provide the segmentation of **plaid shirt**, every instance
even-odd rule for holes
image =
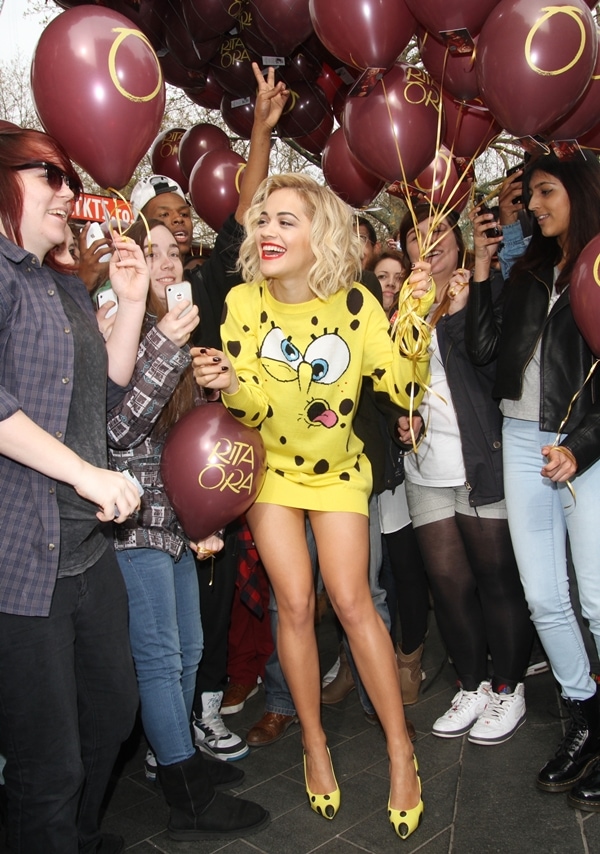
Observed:
[[[115,527],[115,545],[116,549],[139,548],[154,548],[167,552],[177,559],[182,551],[185,542],[178,533],[183,533],[165,492],[160,471],[160,462],[164,439],[153,434],[156,421],[175,390],[191,358],[188,347],[180,348],[172,342],[155,326],[149,328],[149,324],[156,321],[147,317],[145,327],[148,331],[141,342],[131,385],[119,405],[109,413],[108,426],[110,466],[116,470],[131,469],[144,488],[140,510],[136,516]]]
[[[73,337],[62,306],[56,283],[60,283],[90,318],[90,334],[99,334],[90,300],[84,285],[74,276],[55,273],[40,264],[36,257],[0,235],[0,419],[7,419],[20,410],[59,441],[64,441],[71,399],[74,364]],[[60,549],[60,522],[56,494],[56,482],[0,454],[0,612],[27,616],[46,616],[49,612],[57,575]]]

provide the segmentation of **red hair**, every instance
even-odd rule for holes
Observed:
[[[23,214],[23,184],[15,167],[31,162],[40,161],[50,162],[61,168],[74,184],[81,186],[81,180],[63,147],[51,137],[43,132],[31,129],[11,128],[0,129],[0,222],[6,236],[13,242],[22,247],[21,223]]]

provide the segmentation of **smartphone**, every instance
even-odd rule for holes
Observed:
[[[108,302],[114,302],[115,304],[107,313],[106,317],[107,319],[113,316],[118,311],[118,300],[116,294],[111,286],[98,292],[95,298],[97,308],[99,309]]]
[[[507,178],[514,174],[516,171],[524,169],[526,164],[523,161],[513,166],[506,170],[506,176]],[[522,204],[523,200],[522,196],[513,199],[513,204]]]
[[[87,247],[90,247],[92,243],[99,239],[106,240],[106,236],[99,222],[92,222],[87,233],[86,242]],[[98,260],[102,263],[110,261],[112,253],[106,253]]]
[[[488,205],[483,201],[485,197],[483,194],[477,194],[474,201],[474,205],[479,208],[481,214],[488,213],[492,213]],[[495,238],[501,236],[501,230],[495,222],[483,232],[487,238]]]
[[[166,295],[167,305],[169,311],[175,308],[186,299],[191,304],[182,312],[181,316],[183,316],[190,311],[193,303],[191,285],[187,280],[179,283],[167,286],[165,291]]]

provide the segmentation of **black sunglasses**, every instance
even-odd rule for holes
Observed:
[[[45,161],[33,161],[28,163],[14,167],[16,171],[20,171],[37,168],[44,169],[46,179],[50,188],[57,192],[61,189],[64,182],[74,195],[74,201],[77,201],[83,190],[81,182],[72,178],[56,165]]]

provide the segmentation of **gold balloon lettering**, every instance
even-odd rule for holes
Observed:
[[[179,143],[185,131],[176,131],[167,134],[162,142],[160,146],[159,155],[164,158],[173,156],[177,157],[179,153]]]
[[[222,68],[227,68],[239,61],[246,61],[250,62],[250,56],[242,40],[238,37],[234,37],[223,43],[221,47],[220,63]]]
[[[239,194],[241,190],[241,184],[242,174],[247,164],[245,163],[240,163],[236,173],[235,180],[235,184],[236,190]]]
[[[420,190],[426,193],[439,187],[445,188],[450,176],[451,168],[451,162],[450,155],[440,150],[438,153],[433,166],[433,178],[432,185],[428,187],[422,186],[419,181],[415,179],[413,183]]]
[[[154,50],[148,38],[139,30],[126,28],[113,28],[112,31],[118,33],[110,49],[108,59],[109,74],[116,89],[126,98],[131,101],[138,102],[147,102],[153,100],[160,91],[162,86],[163,80],[161,66]],[[116,58],[118,50],[121,45],[129,36],[141,39],[147,46],[156,62],[158,77],[158,82],[153,92],[148,95],[142,96],[138,96],[127,91],[120,83],[116,67]]]
[[[440,106],[440,94],[438,89],[433,86],[431,78],[425,73],[417,69],[409,68],[406,75],[407,81],[404,91],[404,97],[407,103],[415,104],[419,104],[423,103],[427,106],[433,105],[438,110]]]
[[[218,439],[209,456],[209,464],[203,468],[198,477],[199,486],[208,490],[216,489],[222,492],[229,490],[237,494],[245,491],[251,493],[253,488],[254,474],[254,446],[241,442],[232,442],[227,439]],[[249,471],[244,469],[249,466]]]
[[[572,6],[556,7],[557,6],[542,7],[543,15],[537,20],[535,24],[530,30],[525,43],[525,52],[526,62],[533,71],[544,76],[556,76],[565,73],[575,66],[581,57],[586,45],[586,33],[584,24],[582,18],[583,12],[576,7]],[[539,67],[534,61],[533,56],[533,40],[537,32],[546,22],[558,14],[562,14],[566,15],[574,20],[578,26],[580,31],[580,46],[572,60],[562,67],[554,70],[546,70]]]

